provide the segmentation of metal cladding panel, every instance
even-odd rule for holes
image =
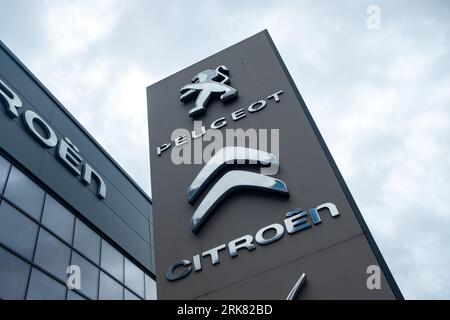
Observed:
[[[73,208],[90,223],[97,228],[151,272],[154,272],[151,243],[150,200],[114,161],[32,74],[4,45],[0,42],[0,79],[21,98],[23,106],[18,109],[19,117],[14,119],[7,114],[6,101],[0,97],[0,147],[11,159],[15,165],[20,166],[42,183],[63,201]],[[79,148],[81,156],[105,181],[107,191],[105,200],[101,200],[96,196],[97,186],[95,182],[87,186],[82,183],[80,178],[71,173],[57,157],[57,148],[45,148],[28,132],[22,116],[26,110],[32,110],[45,120],[55,132],[59,140],[66,136]]]
[[[401,295],[317,129],[300,95],[284,65],[267,31],[263,31],[152,85],[147,87],[150,149],[158,295],[158,299],[239,298],[285,299],[301,273],[307,273],[307,291],[301,292],[299,298],[401,298]],[[176,128],[193,130],[194,122],[189,113],[195,102],[180,102],[180,88],[190,83],[193,76],[206,69],[214,69],[222,64],[228,68],[231,86],[239,91],[238,98],[225,103],[215,98],[211,99],[204,114],[196,119],[208,128],[213,121],[224,116],[228,125],[218,130],[224,133],[228,129],[279,129],[279,172],[272,177],[287,183],[289,197],[258,190],[243,189],[233,193],[217,206],[196,234],[191,231],[191,218],[201,202],[225,173],[215,178],[192,205],[187,200],[187,189],[205,164],[174,164],[171,153],[178,154],[183,147],[174,145],[172,134]],[[170,266],[183,259],[190,261],[190,266],[176,268],[176,275],[193,266],[193,256],[245,235],[254,236],[261,228],[276,223],[283,225],[286,213],[297,208],[307,210],[325,203],[335,203],[341,215],[333,217],[325,211],[321,213],[322,223],[292,234],[285,232],[279,240],[264,246],[254,243],[256,247],[252,252],[242,248],[236,257],[231,258],[227,248],[218,252],[220,263],[213,265],[209,256],[201,258],[202,270],[197,272],[193,270],[184,278],[169,282],[164,275]],[[366,268],[374,263],[381,267],[382,290],[369,290],[366,285]],[[254,102],[263,99],[267,101],[266,108],[251,114],[247,108]],[[231,112],[244,108],[246,116],[236,121],[232,119]],[[253,166],[229,166],[225,172],[236,169],[257,172]],[[158,156],[157,147],[170,142],[172,147]],[[278,103],[267,96],[283,90]],[[234,141],[225,141],[225,145],[234,145]]]

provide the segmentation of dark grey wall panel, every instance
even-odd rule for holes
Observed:
[[[0,76],[8,80],[8,82],[12,85],[13,89],[22,93],[26,101],[32,104],[39,112],[43,116],[50,121],[52,117],[54,103],[52,101],[35,83],[28,75],[20,70],[15,62],[11,58],[3,48],[0,51],[0,68],[1,72]]]
[[[0,99],[0,147],[24,165],[34,174],[38,174],[40,169],[41,163],[45,150],[42,146],[38,144],[34,138],[26,132],[21,119],[17,119],[16,121],[12,121],[7,115],[5,109],[6,105],[2,99]],[[5,83],[9,84],[8,82],[4,81]]]
[[[151,271],[152,269],[155,274],[157,272],[153,270],[156,270],[155,253],[155,249],[152,245],[151,249],[151,253],[150,257],[151,263],[150,261],[151,269]]]
[[[0,41],[0,77],[15,93],[19,95],[23,103],[23,108],[19,109],[20,118],[12,119],[7,115],[5,105],[2,99],[0,105],[0,148],[6,152],[16,163],[21,165],[57,195],[76,210],[97,228],[150,271],[154,271],[151,242],[151,226],[149,213],[151,208],[151,203],[149,199],[141,190],[72,117],[64,109],[60,104]],[[33,110],[46,120],[56,133],[59,139],[67,136],[80,149],[80,153],[84,160],[92,166],[102,177],[105,181],[107,189],[106,199],[101,200],[96,196],[97,184],[95,180],[90,186],[86,186],[65,167],[56,157],[56,148],[44,149],[27,131],[23,123],[22,115],[25,110]]]
[[[120,192],[123,193],[126,200],[138,209],[144,216],[148,218],[148,201],[141,193],[137,192],[135,187],[131,185],[125,176],[119,172],[113,163],[103,154],[99,152],[98,148],[84,133],[80,131],[78,126],[69,119],[63,111],[59,109],[55,109],[52,124],[57,130],[64,132],[79,148],[85,159],[98,169],[110,182],[120,188]],[[103,121],[100,118],[99,121]]]
[[[101,201],[96,197],[94,197],[95,201],[91,203],[92,206],[96,206],[102,202],[113,212],[122,219],[147,242],[150,243],[150,231],[149,227],[150,225],[149,216],[145,217],[116,186],[116,185],[111,183],[109,179],[103,174],[103,170],[93,165],[83,152],[80,152],[81,156],[90,163],[94,170],[96,170],[105,179],[108,186],[106,199]],[[85,188],[89,189],[94,195],[97,193],[97,183],[93,183]],[[48,151],[52,156],[56,157],[56,148]],[[55,129],[59,136],[64,136],[60,131]],[[71,139],[71,141],[77,145],[76,141]]]
[[[369,290],[365,287],[367,275],[364,271],[366,266],[354,262],[354,255],[360,255],[365,256],[365,260],[373,264],[377,263],[375,257],[370,254],[370,247],[362,234],[336,245],[311,255],[293,261],[268,271],[229,285],[211,293],[198,297],[198,299],[225,299],[231,296],[235,299],[242,299],[246,298],[245,291],[248,287],[255,288],[253,299],[275,299],[287,296],[296,281],[303,272],[307,274],[307,281],[301,292],[301,299],[395,299],[394,295],[388,290]],[[383,274],[381,280],[381,289],[390,287]],[[277,281],[278,285],[274,286],[268,286],[265,280],[269,278]],[[328,265],[329,260],[336,261],[333,265]],[[356,277],[357,281],[347,281]]]

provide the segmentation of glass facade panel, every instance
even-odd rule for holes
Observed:
[[[0,194],[2,194],[3,193],[6,182],[10,168],[10,163],[5,159],[1,156],[0,157]]]
[[[124,300],[141,300],[138,296],[134,294],[130,291],[126,289],[124,289]]]
[[[97,264],[99,264],[100,256],[100,250],[101,240],[100,236],[96,233],[84,223],[78,219],[76,219],[75,231],[73,244],[75,248],[79,250],[90,259]]]
[[[101,272],[100,276],[100,280],[99,299],[102,300],[122,300],[123,298],[123,288],[121,284],[120,284],[115,280],[107,275],[103,272]]]
[[[19,211],[5,201],[3,200],[0,205],[0,242],[1,242],[29,259],[32,259],[36,240],[37,237],[38,225]]]
[[[81,287],[80,291],[91,299],[98,299],[98,287],[99,273],[99,269],[87,260],[78,254],[74,252],[72,254],[72,260],[71,264],[76,265],[80,268],[81,274],[81,282],[80,280]]]
[[[41,228],[39,232],[38,240],[35,255],[35,262],[57,277],[63,281],[67,279],[68,274],[66,274],[67,267],[70,263],[70,259],[71,249],[66,245],[55,237],[53,236],[45,230]]]
[[[26,300],[65,300],[66,296],[66,287],[57,281],[35,268],[32,269]]]
[[[120,253],[107,242],[103,238],[102,242],[101,257],[101,267],[107,271],[118,280],[123,283],[124,267],[124,256]]]
[[[146,300],[155,300],[157,299],[156,292],[156,283],[151,277],[146,274],[145,275],[145,287],[146,297],[145,295]]]
[[[24,299],[30,271],[30,265],[21,259],[17,257],[1,247],[0,248],[0,299]]]
[[[73,290],[67,290],[67,300],[86,300],[85,298]]]
[[[8,180],[5,192],[4,193],[7,198],[26,212],[37,219],[40,220],[43,204],[45,194],[43,190],[35,183],[29,178],[16,168],[12,167]]]
[[[144,287],[144,272],[139,268],[127,259],[125,259],[125,284],[133,290],[140,296],[143,298],[145,296]]]
[[[46,196],[43,214],[42,217],[42,223],[49,228],[59,236],[70,244],[72,243],[73,231],[75,219],[74,215],[58,202],[54,198],[47,194]]]
[[[55,300],[66,299],[70,300],[99,299],[156,299],[155,282],[140,268],[129,260],[111,244],[80,220],[71,212],[54,198],[42,190],[38,185],[0,156],[0,295],[0,299],[50,299]],[[69,265],[77,265],[81,272],[81,290],[68,290],[65,284],[67,277],[66,270]],[[32,217],[40,221],[33,221]],[[5,195],[1,194],[4,189]]]

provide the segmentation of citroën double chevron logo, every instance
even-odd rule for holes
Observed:
[[[228,172],[220,178],[208,193],[200,204],[192,217],[191,226],[193,232],[197,233],[207,218],[220,203],[225,198],[232,192],[241,189],[255,189],[269,191],[279,193],[288,194],[288,190],[286,185],[283,181],[261,174],[239,170],[233,170]],[[278,160],[273,154],[251,148],[237,147],[232,146],[221,149],[207,162],[190,186],[187,193],[187,198],[189,203],[193,204],[200,194],[212,180],[215,177],[229,165],[238,164],[256,164],[262,166],[278,165]]]

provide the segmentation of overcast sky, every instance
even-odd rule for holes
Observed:
[[[450,194],[450,1],[444,1],[231,1],[137,1],[94,1],[56,0],[50,1],[0,0],[0,39],[18,56],[138,183],[151,195],[150,182],[145,88],[154,82],[264,29],[268,29],[328,145],[403,293],[406,298],[450,298]],[[368,29],[366,8],[373,4],[381,9],[380,29]]]

